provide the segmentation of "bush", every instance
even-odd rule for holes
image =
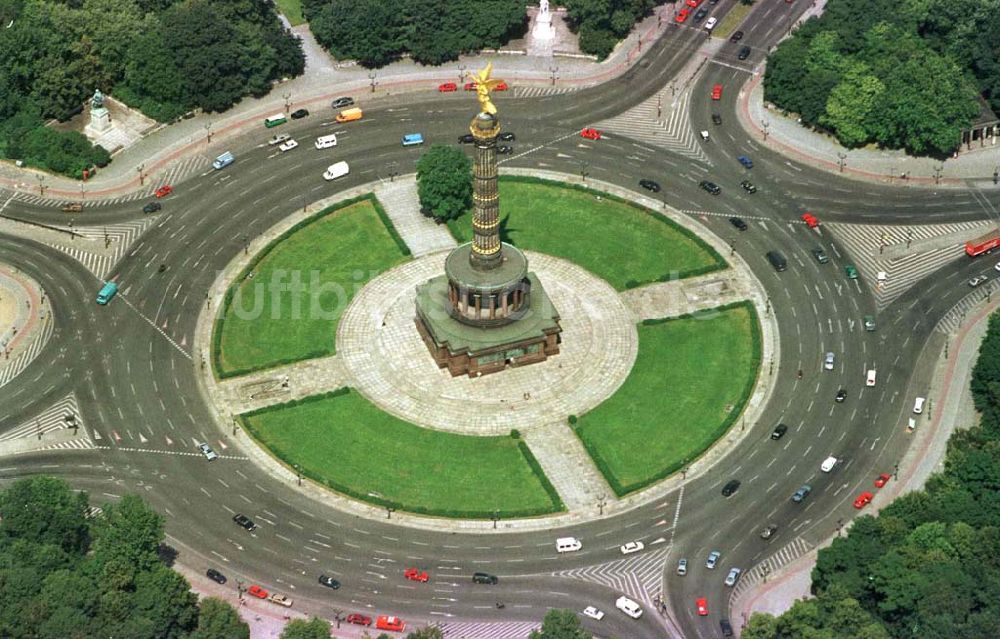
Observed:
[[[436,144],[417,161],[418,191],[422,213],[440,222],[458,218],[472,205],[472,173],[470,159],[459,149],[451,146]]]

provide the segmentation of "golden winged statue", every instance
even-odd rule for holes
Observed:
[[[484,69],[477,72],[469,72],[467,77],[474,82],[476,86],[477,96],[482,111],[491,114],[496,114],[497,110],[495,106],[490,99],[490,91],[500,84],[502,80],[490,78],[492,71],[492,62],[488,62],[487,66]]]

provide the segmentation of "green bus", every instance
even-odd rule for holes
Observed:
[[[283,114],[280,113],[267,117],[264,122],[266,128],[272,128],[287,122],[287,117]]]

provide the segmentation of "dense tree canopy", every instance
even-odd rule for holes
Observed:
[[[459,149],[449,145],[435,144],[417,162],[418,193],[423,214],[440,221],[445,221],[457,218],[470,208],[472,200],[472,180],[471,163],[468,157]]]
[[[96,637],[127,637],[131,639],[249,639],[249,629],[227,603],[207,598],[199,611],[197,599],[186,580],[159,560],[158,549],[163,539],[163,519],[136,495],[125,495],[119,502],[106,506],[102,514],[87,520],[87,495],[73,492],[63,481],[45,476],[18,481],[0,493],[0,637],[7,639],[92,639]]]
[[[425,64],[439,64],[456,59],[459,54],[502,46],[510,37],[518,34],[525,21],[524,3],[513,0],[494,0],[487,2],[472,0],[454,0],[448,3],[437,0],[303,0],[303,11],[310,23],[311,30],[317,41],[339,59],[354,59],[369,68],[384,66],[408,52],[418,62]]]
[[[5,57],[0,69],[0,157],[20,159],[31,165],[77,177],[89,166],[102,165],[109,159],[105,151],[93,148],[80,134],[59,132],[37,133],[47,119],[65,120],[80,112],[95,88],[111,95],[155,118],[165,122],[195,108],[217,112],[228,108],[245,95],[264,96],[277,78],[301,74],[305,65],[300,40],[282,26],[271,3],[265,0],[0,0],[0,49]]]
[[[579,33],[579,45],[582,51],[603,58],[610,54],[617,42],[626,36],[638,20],[647,15],[658,2],[654,0],[561,0],[557,3],[566,8],[569,27]]]
[[[792,37],[784,41],[769,58],[764,80],[765,98],[785,110],[799,114],[804,124],[821,127],[833,133],[844,146],[855,147],[873,142],[889,148],[903,148],[915,154],[947,154],[959,144],[961,130],[979,113],[978,94],[991,101],[994,109],[1000,110],[1000,55],[1000,28],[990,16],[1000,10],[1000,0],[960,3],[937,0],[829,0],[821,17],[808,20]]]
[[[544,618],[540,629],[531,633],[528,639],[593,639],[591,635],[583,629],[579,617],[576,612],[570,610],[550,609]]]
[[[959,637],[995,637],[1000,626],[1000,392],[1000,314],[994,314],[973,372],[971,387],[976,407],[983,413],[979,425],[951,435],[943,472],[932,476],[923,491],[911,492],[894,501],[876,517],[864,516],[857,519],[846,537],[836,538],[829,547],[819,552],[812,583],[814,599],[798,602],[782,616],[754,615],[742,637],[746,639],[783,639],[787,637],[809,637],[837,639],[953,639]]]

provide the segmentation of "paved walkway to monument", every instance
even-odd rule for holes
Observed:
[[[43,322],[49,322],[48,310],[42,302],[44,294],[38,283],[17,269],[0,263],[0,386],[9,381],[33,360],[51,332]],[[36,343],[42,338],[42,344]]]
[[[449,232],[447,225],[438,224],[431,219],[421,214],[413,215],[414,210],[419,213],[420,206],[416,180],[411,176],[386,183],[382,182],[373,189],[375,194],[395,228],[409,248],[414,257],[419,257],[440,251],[449,250],[457,244]]]

